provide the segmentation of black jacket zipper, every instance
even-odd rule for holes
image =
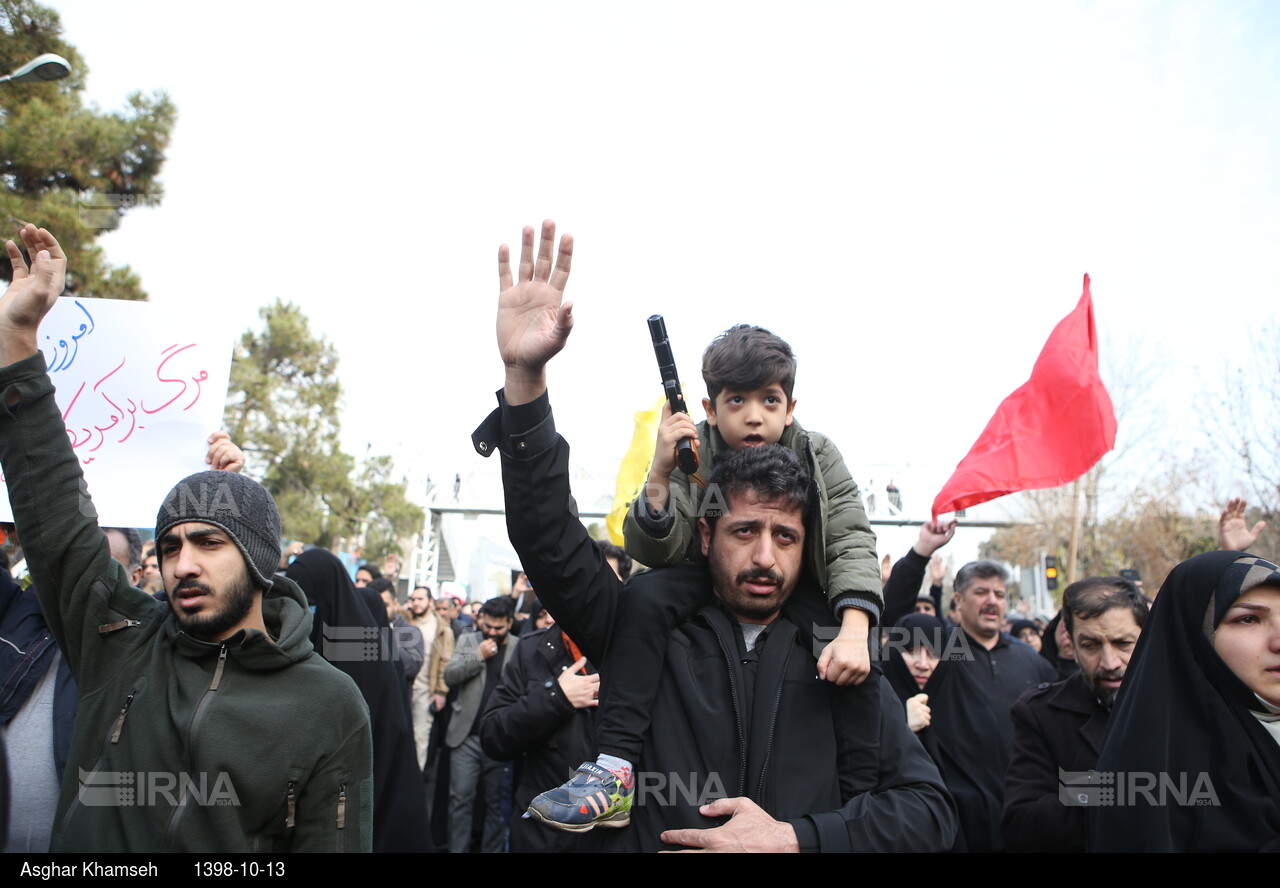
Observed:
[[[131,690],[110,729],[97,758],[88,770],[81,768],[78,777],[81,789],[90,784],[90,778],[96,774],[99,765],[109,746],[118,743],[128,711],[139,690],[139,685],[135,685]],[[60,822],[55,834],[63,832],[66,828],[74,814],[81,805],[78,793],[67,809]]]
[[[336,828],[336,851],[340,853],[344,851],[345,845],[345,831],[346,809],[347,800],[346,797],[346,788],[345,783],[340,785],[339,790],[339,795],[337,807]]]
[[[737,688],[734,678],[734,670],[735,658],[731,657],[730,653],[719,627],[711,626],[720,646],[726,662],[730,687],[731,697],[735,714],[740,756],[740,770],[737,796],[742,796],[745,792],[745,783],[747,751],[745,740],[745,733]]]
[[[103,624],[98,627],[98,631],[100,635],[106,635],[121,629],[140,626],[141,622],[137,620],[125,619],[113,623]]]
[[[186,761],[194,773],[194,760],[193,749],[196,735],[202,723],[213,694],[218,690],[224,670],[227,654],[227,648],[225,642],[221,647],[212,682],[198,704],[190,724],[186,740]],[[180,790],[179,801],[170,819],[166,834],[167,843],[172,848],[179,824],[187,808],[189,785],[184,783]]]
[[[792,647],[789,643],[785,650],[780,670],[778,685],[770,720],[765,753],[762,763],[756,796],[753,801],[762,805],[765,788],[765,777],[771,755],[775,729],[785,680],[787,663],[791,654]]]
[[[110,744],[118,744],[129,709],[137,693],[137,687],[135,686],[127,697],[117,717],[114,721],[109,740]]]

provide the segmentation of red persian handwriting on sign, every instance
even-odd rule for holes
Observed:
[[[195,347],[195,342],[181,347],[176,344],[172,345],[163,352],[164,357],[156,371],[156,377],[160,382],[168,384],[172,383],[181,386],[181,389],[162,405],[153,409],[147,407],[143,404],[142,409],[149,414],[157,413],[176,401],[184,395],[188,387],[186,381],[180,378],[170,378],[160,375],[165,369],[165,365],[173,358],[185,351]],[[190,377],[196,386],[195,397],[181,409],[187,410],[196,403],[201,395],[200,384],[208,378],[207,371],[201,370],[197,376]]]
[[[79,451],[84,464],[92,463],[96,457],[85,455],[96,453],[109,443],[122,444],[146,426],[139,423],[138,409],[149,415],[159,414],[182,399],[186,402],[177,409],[187,411],[197,403],[202,393],[202,383],[209,378],[204,368],[185,378],[167,364],[185,352],[184,360],[196,359],[195,342],[180,347],[175,343],[161,353],[161,359],[154,373],[155,379],[166,387],[157,397],[150,389],[157,387],[121,373],[129,359],[124,358],[112,369],[93,383],[91,391],[99,397],[82,399],[89,382],[81,383],[63,415],[73,449]],[[144,398],[154,401],[167,396],[168,400],[154,408],[146,408]],[[146,387],[147,391],[128,391],[130,386]],[[183,399],[193,388],[193,395]],[[178,386],[176,391],[168,386]]]

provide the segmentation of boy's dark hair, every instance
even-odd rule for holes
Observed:
[[[617,561],[621,579],[625,580],[629,578],[634,565],[633,561],[626,553],[624,549],[610,542],[599,540],[595,540],[596,545],[604,558],[613,558]]]
[[[362,570],[366,571],[370,576],[371,580],[376,580],[382,577],[382,573],[377,567],[370,563],[363,563],[357,567],[356,571],[357,573]]]
[[[714,403],[719,393],[725,389],[744,392],[751,391],[776,383],[784,390],[789,404],[792,397],[796,368],[796,360],[791,348],[784,340],[764,328],[742,324],[730,328],[718,336],[706,349],[703,358],[702,372],[709,399]]]
[[[501,595],[489,599],[483,603],[479,609],[477,616],[481,615],[496,619],[514,619],[515,609],[515,601],[508,595]]]
[[[1147,600],[1133,583],[1120,577],[1089,577],[1068,586],[1063,595],[1062,618],[1070,635],[1075,619],[1094,619],[1109,610],[1119,607],[1128,608],[1140,630],[1144,625],[1150,608]]]
[[[709,481],[705,504],[712,502],[712,491],[716,492],[720,501],[728,507],[730,500],[750,490],[763,499],[773,501],[781,500],[786,508],[800,508],[807,520],[809,510],[811,489],[811,476],[797,454],[789,448],[774,444],[731,451],[716,462]],[[719,509],[704,507],[703,517],[707,520],[713,532],[717,521],[721,516]]]

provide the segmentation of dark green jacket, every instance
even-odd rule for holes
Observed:
[[[849,603],[868,611],[876,622],[883,604],[881,579],[875,539],[857,488],[835,444],[821,434],[804,431],[796,421],[786,428],[778,443],[793,450],[813,476],[817,507],[806,540],[805,563],[833,606],[838,602]],[[683,561],[699,561],[702,557],[697,522],[706,492],[678,468],[671,474],[668,510],[674,518],[665,537],[650,536],[637,517],[640,499],[631,505],[624,522],[625,550],[632,558],[649,567],[673,566]],[[728,446],[717,430],[704,420],[698,425],[700,441],[700,478],[708,479],[716,461],[728,452]]]
[[[310,641],[311,615],[300,588],[279,576],[263,601],[264,622],[278,643],[256,630],[243,631],[221,643],[202,642],[182,632],[169,606],[130,586],[123,569],[112,559],[55,401],[41,354],[0,369],[0,401],[21,400],[15,407],[0,406],[0,456],[20,538],[47,620],[81,687],[80,708],[52,840],[52,851],[369,851],[371,846],[372,754],[367,708],[353,682],[314,652]]]

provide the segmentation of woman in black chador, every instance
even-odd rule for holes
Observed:
[[[398,662],[387,649],[389,638],[385,606],[377,595],[370,593],[366,602],[363,590],[357,589],[340,560],[325,550],[313,549],[300,554],[285,573],[301,587],[313,610],[312,643],[316,652],[352,678],[369,706],[373,745],[374,786],[373,851],[429,851],[426,807],[422,771],[418,768],[410,718],[403,691],[404,682]]]
[[[1236,552],[1218,551],[1197,556],[1177,566],[1165,581],[1129,665],[1098,762],[1102,788],[1112,791],[1090,810],[1090,851],[1280,851],[1280,568],[1257,557]]]

